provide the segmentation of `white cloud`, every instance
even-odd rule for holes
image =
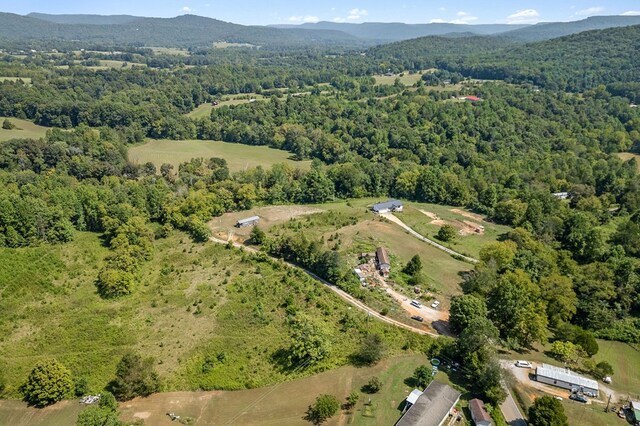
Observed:
[[[190,13],[194,12],[194,9],[188,6],[184,6],[181,10],[186,13]]]
[[[333,17],[333,22],[339,23],[343,23],[347,20],[345,18],[339,17],[335,17],[334,19]]]
[[[624,16],[636,16],[640,15],[640,11],[635,11],[631,10],[633,11],[627,11],[622,13],[621,15]]]
[[[478,19],[478,18],[464,11],[460,11],[456,13],[457,18],[452,20],[447,20],[440,18],[433,19],[428,23],[441,23],[462,24],[470,24],[474,21]]]
[[[604,11],[604,7],[598,6],[594,6],[596,7],[591,7],[586,9],[580,10],[575,13],[575,15],[580,16],[590,16]]]
[[[531,24],[536,23],[540,20],[538,19],[540,15],[538,11],[534,9],[524,9],[526,10],[521,10],[507,17],[507,24]]]
[[[368,11],[365,9],[361,9],[355,8],[351,10],[350,10],[348,15],[346,19],[349,20],[358,20],[364,17],[368,16]]]
[[[289,22],[300,23],[314,23],[319,22],[320,19],[316,16],[306,15],[308,16],[290,16],[288,19]]]

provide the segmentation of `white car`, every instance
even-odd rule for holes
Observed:
[[[528,368],[533,368],[533,366],[531,362],[522,360],[518,360],[515,364],[517,367]]]
[[[423,306],[420,302],[416,300],[413,300],[409,303],[413,306],[419,309],[421,309]]]
[[[436,300],[437,301],[434,301],[431,305],[432,308],[437,309],[439,307],[440,303],[440,302]]]

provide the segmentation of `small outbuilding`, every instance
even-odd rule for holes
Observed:
[[[475,426],[493,426],[493,420],[489,414],[483,401],[479,399],[473,399],[469,401],[469,408],[473,422],[474,422]]]
[[[440,382],[432,381],[426,389],[418,396],[416,390],[410,394],[409,397],[417,397],[396,424],[396,426],[439,426],[444,424],[449,418],[455,406],[459,400],[461,393],[449,386]]]
[[[376,251],[376,262],[378,270],[384,275],[388,275],[390,271],[390,259],[386,250],[384,247],[379,247]]]
[[[477,102],[481,101],[481,98],[474,96],[467,96],[463,99],[469,102]]]
[[[389,200],[382,203],[373,204],[372,211],[376,213],[380,213],[399,212],[403,211],[403,205],[401,201],[397,200]]]
[[[235,226],[238,228],[246,227],[251,226],[257,225],[261,217],[257,216],[247,218],[238,220]]]
[[[570,196],[569,192],[558,192],[552,194],[553,196],[561,200],[566,200],[570,198]]]
[[[536,381],[566,389],[572,392],[580,392],[590,396],[597,397],[599,393],[599,386],[597,381],[584,377],[575,373],[568,369],[545,364],[541,364],[543,365],[536,368]]]

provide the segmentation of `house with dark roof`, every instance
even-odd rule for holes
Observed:
[[[379,247],[376,251],[376,263],[379,270],[382,275],[388,275],[390,271],[390,259],[386,250],[384,247]]]
[[[469,401],[469,408],[473,422],[474,422],[475,426],[493,426],[493,420],[489,414],[487,410],[483,401],[479,399],[473,399]]]
[[[449,386],[439,382],[433,381],[429,385],[402,416],[395,426],[440,426],[444,424],[450,416],[461,395],[462,394]]]
[[[382,203],[373,204],[372,211],[376,213],[402,212],[403,208],[403,205],[401,201],[397,200],[389,200]]]

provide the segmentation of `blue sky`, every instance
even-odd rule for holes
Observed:
[[[551,0],[519,1],[499,0],[362,0],[358,1],[346,0],[237,0],[233,1],[199,0],[0,0],[0,11],[24,14],[31,12],[53,13],[126,14],[142,16],[170,17],[190,13],[242,24],[274,24],[312,22],[322,20],[340,22],[401,22],[414,23],[447,22],[474,24],[499,23],[534,23],[542,21],[559,21],[576,20],[595,15],[640,14],[640,0],[591,1]]]

